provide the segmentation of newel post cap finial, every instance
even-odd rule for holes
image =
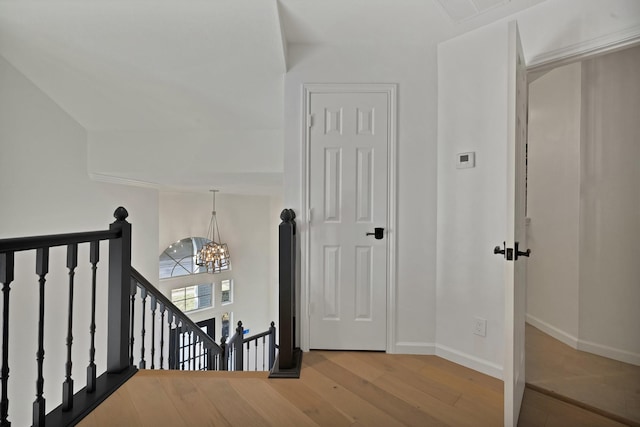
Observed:
[[[125,221],[128,216],[128,212],[124,207],[120,206],[115,211],[113,215],[116,220],[119,221]]]
[[[280,219],[284,222],[291,222],[296,217],[295,212],[291,209],[283,209],[280,215]]]

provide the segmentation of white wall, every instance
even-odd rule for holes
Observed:
[[[531,221],[527,230],[528,246],[534,255],[527,262],[527,311],[528,321],[536,326],[556,330],[555,336],[576,347],[578,334],[579,280],[580,158],[581,67],[580,62],[554,69],[529,85],[529,99],[527,216]]]
[[[506,107],[507,20],[517,18],[520,29],[526,58],[540,60],[591,47],[639,33],[640,3],[634,1],[548,0],[507,19],[440,44],[438,49],[438,197],[437,344],[441,354],[468,366],[499,376],[503,364],[504,300],[502,260],[491,253],[493,247],[502,242],[506,232],[504,225],[506,202]],[[454,152],[463,151],[476,151],[478,165],[475,169],[459,171],[453,170]],[[487,337],[483,339],[471,335],[471,316],[487,317]]]
[[[216,196],[216,210],[218,223],[222,239],[229,247],[232,269],[218,274],[204,274],[160,281],[160,289],[170,298],[170,288],[183,287],[187,285],[211,282],[215,283],[215,304],[213,308],[190,312],[190,317],[195,321],[216,317],[216,339],[221,338],[221,315],[225,312],[232,312],[234,325],[241,319],[245,329],[250,329],[250,335],[267,330],[271,321],[278,322],[277,311],[273,296],[277,294],[277,234],[274,242],[274,233],[280,221],[278,217],[277,206],[281,203],[278,198],[265,196],[250,196],[219,193]],[[205,237],[211,216],[212,200],[210,193],[191,193],[161,192],[160,197],[160,213],[158,255],[172,243],[186,237]],[[220,280],[232,279],[234,284],[233,303],[222,306],[220,302]]]
[[[640,320],[638,305],[640,298],[640,247],[637,240],[640,235],[640,129],[639,113],[640,107],[640,47],[585,61],[583,68],[583,124],[581,181],[580,245],[580,345],[584,349],[640,365],[640,335],[637,330]]]
[[[302,147],[301,118],[301,84],[306,83],[398,83],[398,163],[397,192],[398,196],[397,235],[398,249],[396,311],[396,351],[425,353],[432,352],[435,335],[435,267],[436,201],[436,53],[435,46],[414,47],[374,46],[321,46],[291,45],[288,50],[290,69],[285,78],[285,110],[284,205],[295,210],[299,217],[303,203],[300,197]],[[299,224],[300,233],[306,233],[305,224]],[[302,331],[303,346],[308,333]]]
[[[507,125],[506,116],[507,100],[506,83],[507,27],[505,23],[484,28],[439,45],[438,54],[439,97],[438,136],[438,217],[437,342],[441,355],[499,377],[504,351],[503,259],[492,254],[492,248],[501,243],[505,236],[506,206],[506,147]],[[476,151],[476,167],[471,169],[455,169],[456,152]],[[473,317],[487,318],[486,338],[472,335]]]
[[[4,59],[0,57],[0,185],[0,238],[107,229],[116,206],[126,206],[130,215],[128,219],[133,225],[133,265],[152,280],[157,276],[157,194],[153,191],[92,182],[87,175],[86,131]],[[34,273],[34,254],[16,254],[16,280],[12,286],[10,320],[11,324],[9,361],[11,372],[9,380],[10,420],[16,425],[29,425],[31,421],[31,403],[35,398],[37,331],[37,277]],[[64,374],[68,278],[64,249],[51,250],[50,269],[46,285],[45,368],[46,373],[44,387],[48,411],[60,404]],[[88,309],[90,276],[87,244],[79,249],[79,267],[77,272],[74,316],[73,373],[76,390],[84,386],[88,361],[90,313]],[[104,243],[101,248],[98,306],[97,359],[99,373],[105,369],[106,279],[108,247]]]

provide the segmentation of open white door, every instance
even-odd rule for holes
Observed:
[[[505,326],[504,397],[505,426],[516,426],[524,393],[525,381],[525,346],[526,278],[525,271],[528,252],[524,252],[526,245],[525,223],[526,173],[525,149],[527,134],[527,116],[528,100],[526,66],[517,25],[514,20],[509,23],[508,82],[508,138],[507,161],[507,225],[505,254],[505,305],[506,309]]]

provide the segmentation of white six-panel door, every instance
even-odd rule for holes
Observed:
[[[385,350],[387,334],[387,242],[388,172],[387,168],[388,144],[388,93],[311,93],[309,101],[309,216],[309,343],[311,349]],[[375,227],[385,227],[383,239],[378,240],[366,234],[374,232]]]

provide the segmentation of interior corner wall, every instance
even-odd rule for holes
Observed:
[[[503,23],[483,28],[440,44],[438,51],[438,141],[437,334],[437,354],[464,365],[500,378],[504,349],[504,278],[503,259],[495,256],[491,249],[504,238],[506,221],[507,97],[507,24]],[[456,169],[456,153],[475,152],[475,168]],[[475,316],[487,320],[486,338],[472,334]]]
[[[156,191],[92,182],[87,173],[87,131],[7,61],[0,56],[0,189],[0,238],[16,237],[109,229],[115,207],[125,206],[130,214],[128,219],[132,224],[132,262],[139,271],[152,279],[157,276],[158,260],[156,255],[158,218],[157,213],[158,200]],[[11,378],[9,382],[10,419],[14,425],[31,425],[31,403],[35,392],[36,368],[35,358],[37,339],[38,304],[37,277],[34,273],[35,254],[31,253],[16,253],[16,278],[11,287],[11,308],[10,359]],[[49,410],[61,403],[61,386],[64,376],[66,327],[61,327],[60,319],[66,319],[68,278],[64,248],[54,248],[50,254],[50,270],[46,281],[45,342],[46,356],[44,366],[46,378],[44,390]],[[88,359],[90,314],[85,302],[89,300],[90,269],[87,245],[80,245],[76,284],[74,316],[73,373],[76,390],[84,386]],[[106,349],[106,274],[108,262],[108,245],[103,242],[98,266],[99,278],[97,317],[99,323],[95,346],[104,349],[95,356],[99,372],[105,371]]]
[[[183,276],[173,279],[163,279],[160,283],[160,290],[169,297],[171,289],[201,283],[214,283],[214,307],[189,313],[189,317],[196,321],[216,317],[216,339],[221,336],[221,317],[224,312],[233,313],[233,329],[238,321],[242,321],[245,329],[250,329],[249,335],[267,330],[271,321],[275,321],[278,328],[277,306],[273,307],[273,298],[278,292],[277,284],[274,280],[274,269],[277,278],[277,228],[280,222],[273,212],[278,209],[281,200],[277,197],[228,194],[219,192],[216,196],[216,215],[222,238],[229,248],[231,259],[231,270],[214,274],[200,274],[196,276]],[[171,244],[181,239],[189,237],[206,237],[207,229],[211,218],[212,198],[210,193],[160,192],[160,200],[159,243],[157,251],[158,256]],[[233,303],[226,305],[220,305],[220,280],[233,279]]]
[[[527,216],[530,220],[527,230],[527,244],[534,255],[527,261],[527,321],[569,345],[577,349],[579,308],[579,249],[580,183],[581,63],[575,63],[553,70],[529,84],[528,170],[527,177]]]
[[[366,45],[350,46],[294,45],[288,48],[290,69],[285,77],[285,147],[284,206],[295,209],[299,216],[304,204],[301,198],[301,174],[303,135],[301,128],[302,106],[302,84],[307,83],[398,83],[397,164],[397,247],[397,287],[395,311],[395,342],[389,351],[408,353],[432,353],[435,334],[436,164],[436,125],[437,105],[436,46],[376,46]],[[302,345],[308,337],[298,324]],[[300,234],[306,232],[305,225],[299,223]]]
[[[638,305],[640,298],[640,247],[637,240],[640,235],[640,160],[640,122],[638,114],[640,107],[640,46],[587,60],[583,62],[582,145],[580,227],[580,348],[605,356],[640,365],[640,335],[637,331],[640,320]]]

